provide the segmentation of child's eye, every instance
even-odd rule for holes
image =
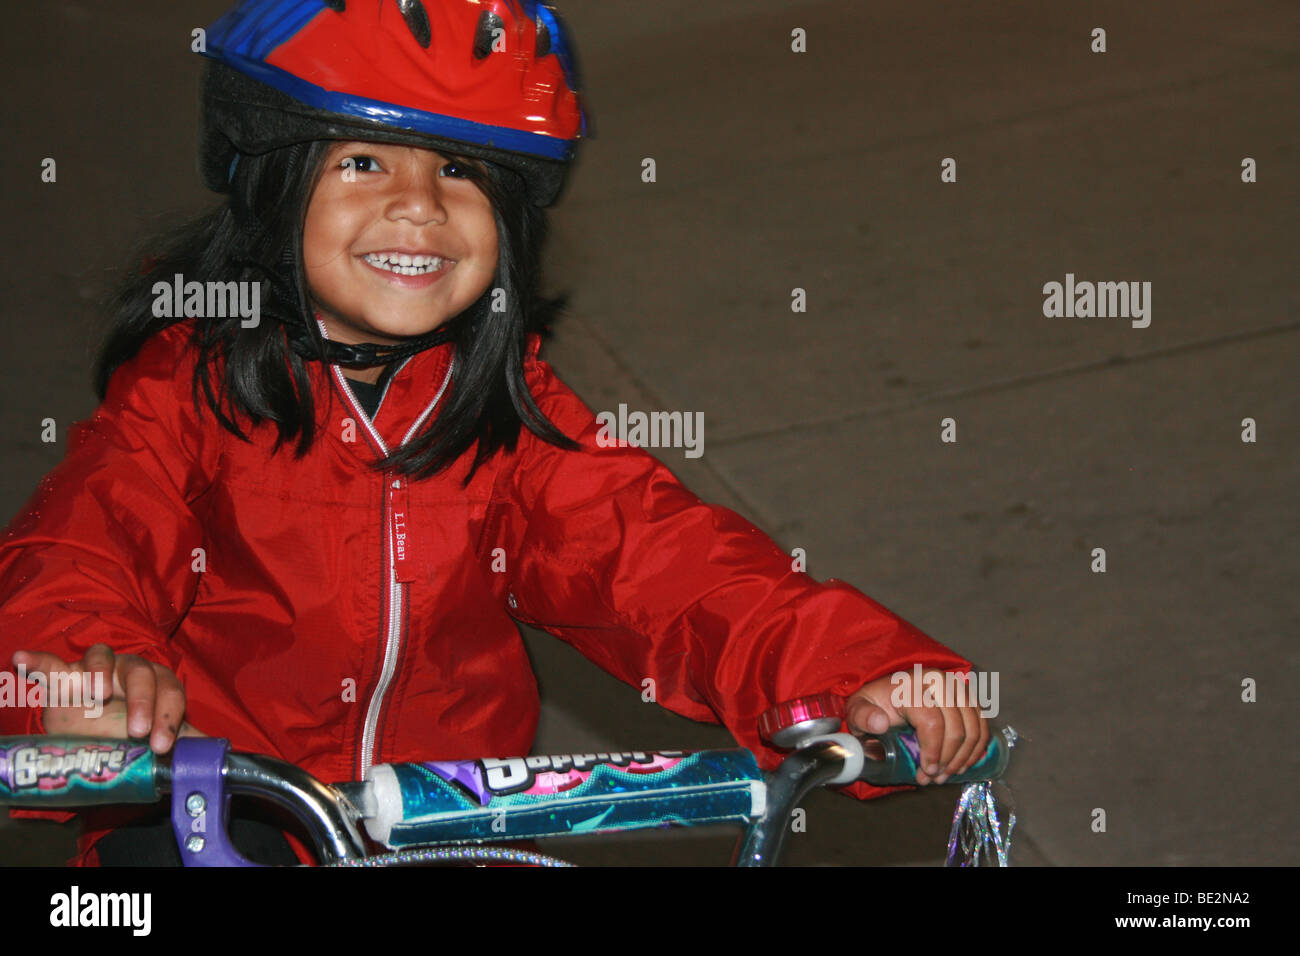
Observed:
[[[451,175],[455,178],[470,178],[476,175],[477,171],[472,165],[456,161],[449,161],[442,166],[439,172],[440,175],[446,174]],[[452,173],[448,173],[447,170],[452,170]]]
[[[345,168],[350,167],[359,172],[378,172],[382,171],[382,166],[375,157],[367,155],[356,155],[345,158],[341,165]]]

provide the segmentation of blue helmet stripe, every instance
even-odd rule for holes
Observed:
[[[327,8],[322,0],[245,0],[239,6],[216,21],[208,31],[208,45],[256,60],[264,60],[279,46],[299,32],[311,19]]]
[[[559,60],[570,90],[578,91],[580,87],[580,79],[576,74],[576,67],[569,50],[565,32],[558,22],[551,8],[544,5],[537,5],[538,18],[544,23],[548,30],[551,38],[551,49]]]

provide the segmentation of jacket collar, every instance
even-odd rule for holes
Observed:
[[[390,451],[398,448],[426,426],[429,419],[449,402],[456,375],[452,367],[454,345],[447,343],[420,352],[404,361],[389,381],[373,424],[375,431]],[[336,365],[325,366],[312,362],[312,383],[319,389],[323,386],[328,389],[329,399],[321,404],[326,420],[336,417],[340,412],[330,410],[336,400],[342,404],[342,412],[356,419],[358,430],[366,431],[362,409],[344,389],[343,369]],[[524,369],[529,370],[536,365],[542,341],[539,333],[529,333],[525,342]],[[322,323],[322,335],[328,336]]]

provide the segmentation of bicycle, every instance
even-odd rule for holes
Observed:
[[[549,866],[568,864],[544,854],[489,845],[494,842],[663,827],[736,824],[744,828],[731,865],[772,867],[778,860],[792,810],[811,789],[862,780],[878,786],[915,782],[920,750],[912,727],[892,728],[883,735],[860,738],[841,732],[844,702],[836,696],[820,695],[787,702],[763,715],[759,730],[772,745],[792,751],[774,772],[763,773],[749,750],[657,751],[558,755],[375,765],[367,780],[325,785],[300,768],[276,758],[233,752],[224,738],[181,738],[170,755],[156,756],[145,741],[49,736],[0,737],[0,806],[79,808],[111,804],[156,803],[170,793],[172,825],[185,866],[257,866],[237,853],[226,830],[226,814],[231,794],[247,795],[285,807],[304,825],[320,865],[375,866],[439,863],[510,863]],[[994,733],[982,760],[946,784],[966,783],[950,843],[950,858],[958,844],[972,866],[991,848],[1004,866],[1014,815],[1003,835],[988,784],[1005,773],[1016,734],[1008,727]],[[373,852],[367,838],[388,852]]]

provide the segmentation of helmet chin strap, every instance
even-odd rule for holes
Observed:
[[[432,332],[397,345],[389,346],[370,343],[350,344],[333,341],[314,336],[305,327],[295,326],[286,330],[290,347],[301,357],[311,360],[322,360],[322,351],[326,362],[348,368],[366,368],[391,364],[452,340],[452,334],[448,326],[444,325]]]

